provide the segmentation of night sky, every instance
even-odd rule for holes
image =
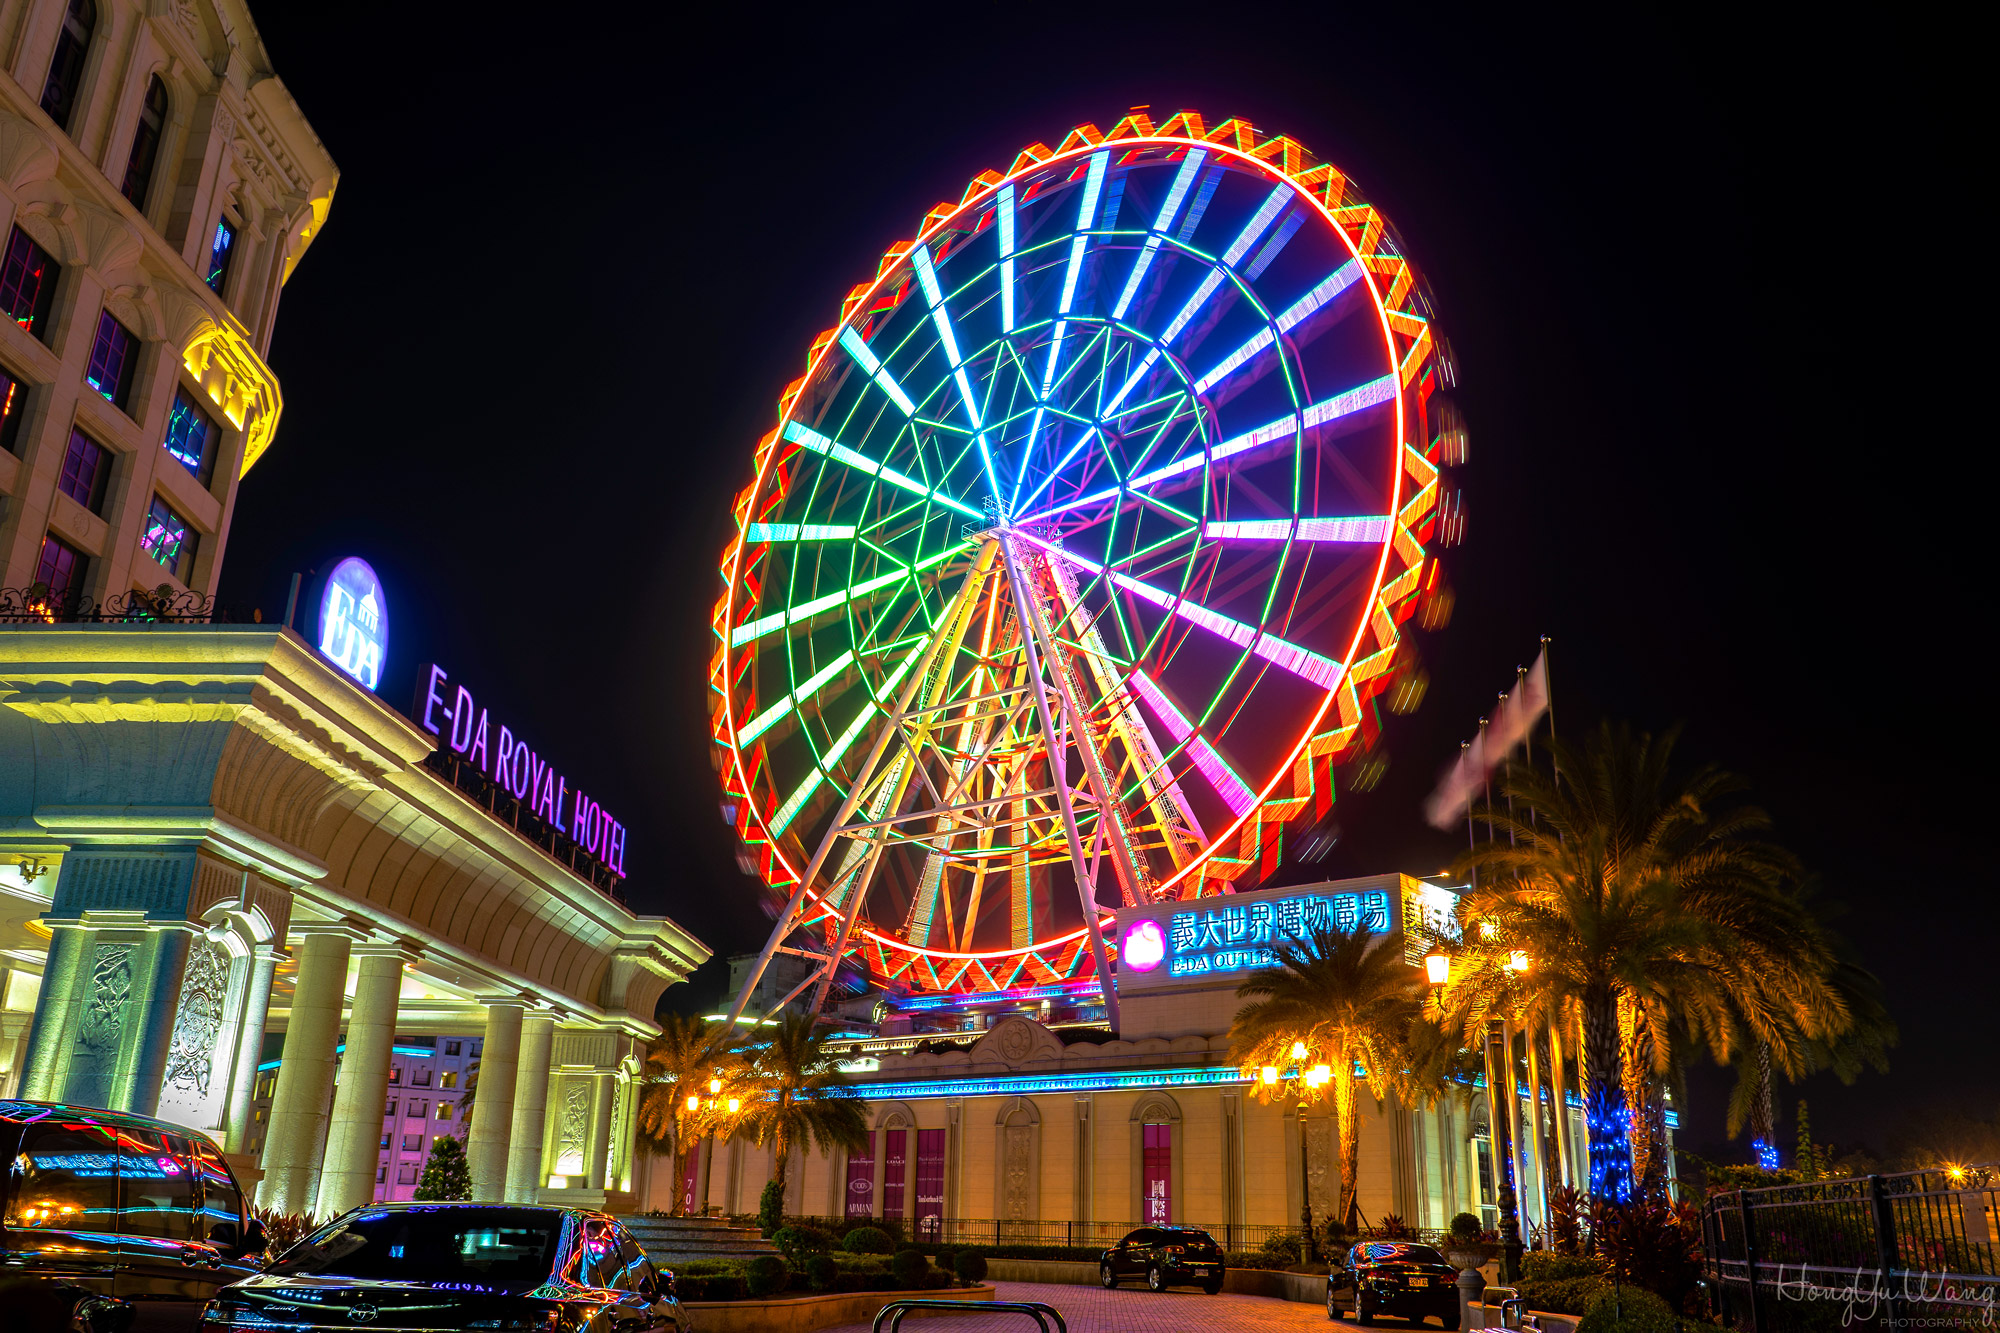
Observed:
[[[1294,878],[1440,870],[1461,843],[1423,827],[1419,802],[1544,633],[1553,637],[1557,721],[1571,734],[1607,715],[1653,729],[1684,723],[1683,754],[1746,774],[1789,845],[1821,875],[1904,1030],[1889,1078],[1807,1084],[1817,1137],[1888,1153],[1908,1127],[1949,1111],[1994,1116],[1992,874],[1979,869],[1996,797],[1990,712],[1965,707],[1987,675],[1968,657],[1966,623],[1991,608],[1951,514],[1976,511],[1975,490],[1950,464],[1952,436],[1979,429],[1953,387],[1965,354],[1933,318],[1960,185],[1918,156],[1933,113],[1897,93],[1906,33],[1882,23],[1829,36],[1773,21],[1596,16],[1583,23],[1501,12],[1281,10],[1126,11],[1120,22],[1013,6],[959,19],[903,9],[800,26],[770,10],[735,28],[682,23],[682,7],[582,8],[566,30],[458,6],[254,5],[273,62],[343,171],[330,222],[287,287],[271,357],[287,398],[277,442],[242,486],[220,597],[280,615],[290,577],[359,553],[387,582],[392,634],[383,698],[408,710],[419,664],[437,659],[629,826],[633,905],[674,916],[723,955],[758,947],[769,926],[719,815],[704,708],[716,561],[754,446],[844,292],[971,176],[1086,119],[1107,128],[1134,105],[1246,118],[1335,162],[1395,221],[1438,296],[1471,432],[1469,543],[1449,556],[1458,612],[1446,631],[1418,636],[1434,681],[1421,710],[1387,730],[1388,778],[1339,800],[1340,843]],[[1723,1075],[1696,1077],[1683,1144],[1721,1147]]]

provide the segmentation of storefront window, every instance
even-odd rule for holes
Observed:
[[[1170,1225],[1171,1218],[1172,1126],[1148,1124],[1143,1127],[1142,1204],[1141,1224],[1157,1226]]]
[[[873,1179],[876,1133],[870,1130],[866,1136],[866,1146],[859,1152],[850,1153],[847,1165],[845,1215],[849,1218],[867,1219],[873,1217]]]
[[[941,1229],[944,1199],[946,1131],[942,1129],[918,1130],[917,1193],[916,1215],[919,1235],[935,1236]]]
[[[899,1220],[904,1216],[907,1134],[898,1122],[891,1129],[885,1132],[882,1218]]]

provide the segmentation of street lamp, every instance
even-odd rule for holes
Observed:
[[[1275,1066],[1262,1066],[1260,1073],[1262,1082],[1267,1085],[1275,1085],[1279,1077],[1279,1071]]]
[[[690,1093],[687,1099],[687,1110],[691,1112],[695,1112],[699,1110],[701,1105],[701,1098],[696,1094]]]
[[[1443,986],[1449,981],[1450,957],[1439,948],[1435,949],[1425,957],[1424,962],[1428,981],[1431,986]]]
[[[722,1089],[722,1080],[718,1077],[710,1079],[708,1087],[711,1097],[719,1096]]]
[[[1290,1055],[1293,1060],[1298,1061],[1306,1059],[1308,1052],[1304,1042],[1296,1039],[1291,1048]]]

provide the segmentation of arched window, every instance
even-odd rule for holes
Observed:
[[[168,112],[168,95],[162,80],[156,75],[150,80],[120,192],[139,210],[144,211]]]
[[[41,100],[41,107],[65,132],[69,131],[81,84],[84,67],[97,17],[94,0],[69,0]]]

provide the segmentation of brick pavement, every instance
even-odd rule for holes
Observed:
[[[1003,1282],[995,1283],[999,1300],[1038,1301],[1051,1305],[1062,1314],[1071,1333],[1233,1333],[1244,1331],[1327,1329],[1324,1307],[1273,1298],[1223,1293],[1211,1297],[1196,1290],[1174,1290],[1160,1295],[1132,1285],[1109,1291],[1094,1286]],[[915,1313],[904,1320],[904,1329],[926,1328],[935,1333],[1034,1333],[1038,1325],[1025,1315],[947,1315],[948,1322],[920,1322]],[[868,1322],[840,1326],[825,1333],[868,1333]]]

